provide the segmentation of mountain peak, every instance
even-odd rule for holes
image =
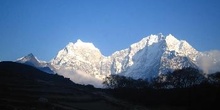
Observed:
[[[29,54],[25,56],[18,59],[16,60],[19,61],[24,61],[24,62],[28,60],[34,59],[35,60],[39,60],[32,54],[34,53],[29,53]]]
[[[33,53],[30,53],[26,56],[24,57],[30,57],[34,58],[35,56],[34,57]]]
[[[76,45],[94,45],[92,43],[88,42],[83,42],[82,40],[78,39],[75,44]]]
[[[83,40],[78,39],[75,43],[71,42],[69,42],[66,46],[66,50],[72,50],[85,48],[88,49],[94,49],[99,50],[92,44],[94,43],[86,42],[81,41]]]
[[[37,68],[41,70],[42,71],[53,74],[54,73],[50,68],[50,66],[49,68],[46,61],[41,61],[36,58],[38,57],[36,57],[31,53],[27,55],[16,60],[15,62],[26,64]]]
[[[85,43],[81,40],[79,39],[78,38],[76,43]]]
[[[143,39],[142,40],[142,41],[147,43],[148,45],[148,46],[153,44],[156,43],[157,43],[163,40],[164,38],[163,34],[161,33],[157,34],[156,35],[154,34],[155,35],[151,34],[150,36],[146,37]]]
[[[165,42],[178,42],[179,40],[172,35],[170,33],[169,35],[167,35],[165,40],[167,41]]]
[[[83,41],[79,39],[73,44],[72,42],[71,44],[73,47],[78,48],[83,48],[92,49],[99,50],[92,44],[94,43],[87,42],[83,42]]]
[[[164,37],[163,33],[158,33],[158,35],[156,36],[160,37]]]
[[[16,60],[16,62],[22,63],[33,62],[37,64],[40,62],[32,53],[29,54]],[[34,63],[33,65],[35,65]]]
[[[180,46],[181,42],[182,41],[180,41],[172,35],[170,33],[167,37],[166,35],[165,41],[167,45],[168,49],[168,50],[173,51],[173,50],[178,51],[179,51]]]
[[[35,54],[31,53],[29,53],[29,54],[16,60],[16,62],[20,62],[23,63],[28,61],[32,61],[40,63],[46,63],[46,61],[37,60],[39,59],[33,55]]]

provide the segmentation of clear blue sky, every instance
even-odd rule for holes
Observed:
[[[65,47],[70,42],[76,42],[77,38],[87,42],[92,42],[103,54],[107,56],[118,50],[126,48],[131,44],[140,40],[144,37],[153,34],[162,33],[166,35],[170,33],[179,39],[183,39],[189,42],[195,48],[200,51],[214,50],[215,49],[220,50],[220,0],[0,0],[0,60],[14,60],[27,54],[32,53],[38,57],[39,59],[48,61],[55,57],[58,51]]]

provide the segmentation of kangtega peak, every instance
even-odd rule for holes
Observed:
[[[70,42],[65,48],[59,51],[56,57],[52,59],[49,63],[51,68],[59,74],[69,78],[73,81],[77,83],[86,84],[92,84],[97,87],[101,87],[102,85],[103,78],[111,74],[116,74],[134,78],[137,79],[146,79],[158,76],[160,74],[164,74],[168,72],[176,69],[180,69],[186,67],[192,67],[204,70],[208,73],[212,71],[206,66],[204,66],[204,59],[209,60],[211,65],[218,71],[219,71],[220,60],[216,60],[220,58],[220,51],[210,52],[205,52],[203,53],[198,51],[185,41],[176,39],[173,35],[170,34],[167,36],[160,34],[156,35],[151,35],[142,39],[138,42],[133,44],[129,47],[125,49],[118,51],[114,52],[111,56],[103,56],[99,49],[95,47],[92,43],[84,42],[78,39],[76,43]]]

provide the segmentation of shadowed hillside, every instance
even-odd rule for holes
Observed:
[[[180,110],[211,109],[217,107],[220,98],[219,73],[213,74],[206,78],[199,75],[197,70],[188,68],[181,70],[177,70],[172,73],[153,79],[151,83],[144,80],[136,80],[129,78],[114,75],[106,78],[104,84],[110,89],[97,89],[90,85],[81,85],[73,83],[70,79],[64,77],[56,74],[47,74],[31,66],[12,62],[0,62],[0,110]],[[187,83],[180,83],[177,79],[185,79]],[[198,82],[198,78],[203,80],[202,82]],[[164,77],[168,78],[164,83]],[[182,86],[187,84],[187,87]]]
[[[204,76],[201,71],[194,68],[182,68],[184,69],[176,70],[168,74],[163,74],[159,76],[154,78],[149,81],[141,79],[137,80],[127,77],[116,75],[112,75],[106,78],[103,84],[107,87],[106,92],[110,93],[114,96],[121,99],[131,102],[135,104],[141,104],[147,107],[152,110],[195,110],[199,109],[200,110],[214,109],[219,106],[220,94],[220,72],[218,72]]]
[[[30,66],[12,62],[0,62],[0,89],[1,87],[0,96],[0,109],[3,110],[105,110],[125,110],[135,107],[127,103],[122,102],[107,95],[105,93],[99,92],[91,86],[85,86],[76,84],[70,81],[69,79],[62,76],[49,74],[43,72],[35,68]]]

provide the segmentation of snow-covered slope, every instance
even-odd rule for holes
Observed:
[[[45,61],[41,61],[36,58],[31,52],[30,54],[29,54],[26,56],[20,58],[16,60],[16,62],[26,64],[37,68],[45,72],[52,74],[54,73],[49,67],[47,62]]]
[[[198,52],[194,49],[185,41],[181,41],[177,40],[174,36],[170,35],[166,36],[166,37],[161,34],[158,35],[151,35],[145,38],[144,38],[140,41],[131,45],[130,48],[120,51],[116,52],[110,57],[114,60],[112,60],[112,68],[111,74],[120,74],[126,76],[132,77],[136,79],[142,78],[143,79],[154,77],[160,74],[163,74],[173,70],[191,66],[195,67],[197,66],[190,61],[195,57]]]

